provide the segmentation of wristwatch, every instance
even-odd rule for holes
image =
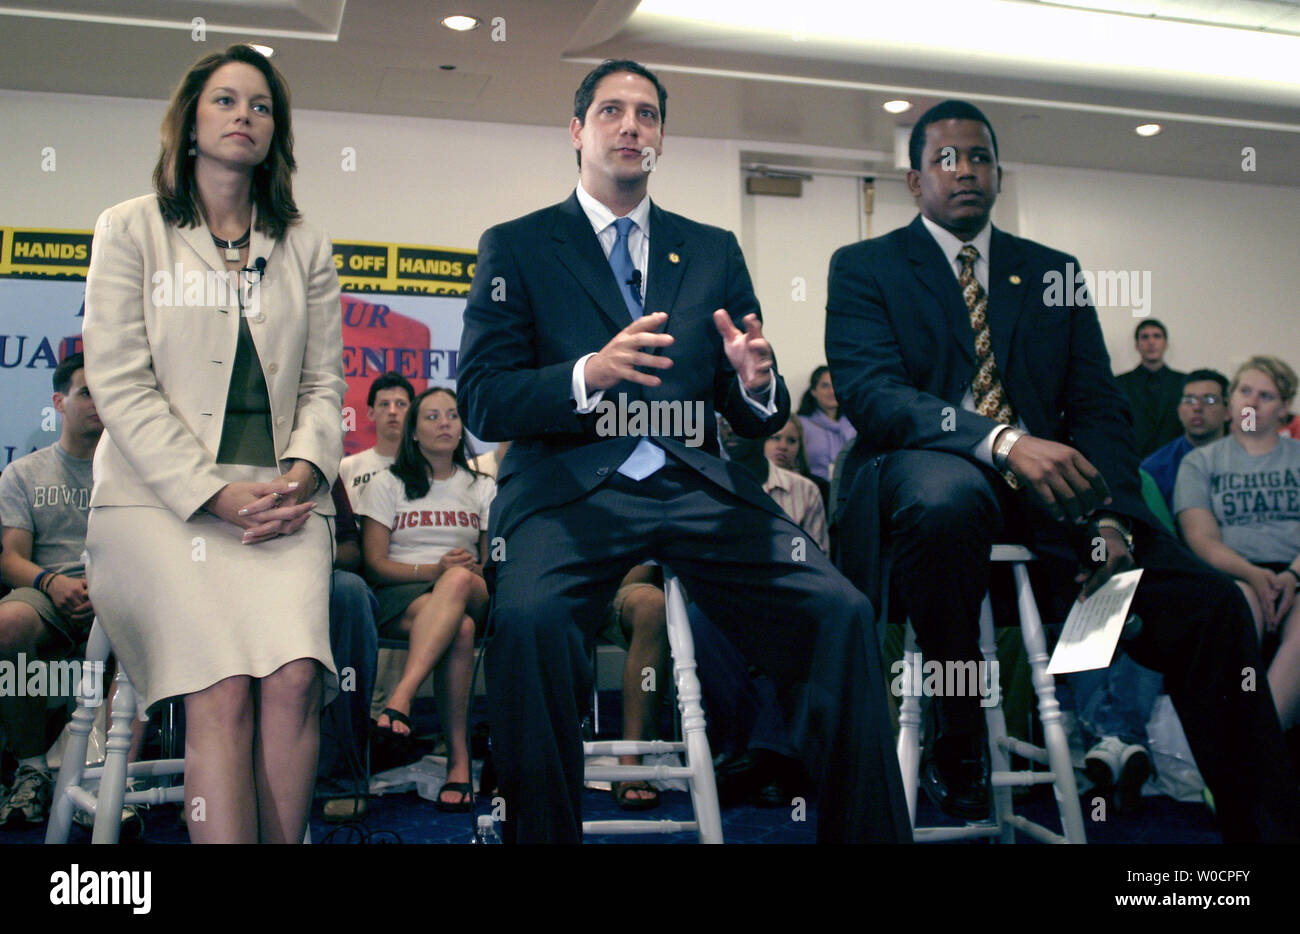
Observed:
[[[1003,472],[1006,468],[1006,461],[1012,448],[1028,432],[1016,428],[1008,427],[999,433],[993,447],[992,457],[993,465],[998,470]]]
[[[1134,553],[1134,540],[1132,534],[1124,524],[1118,519],[1113,517],[1107,516],[1095,520],[1094,524],[1097,529],[1105,528],[1109,528],[1115,531],[1123,540],[1130,554]]]

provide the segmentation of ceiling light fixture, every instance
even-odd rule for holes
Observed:
[[[441,20],[441,24],[450,30],[463,32],[472,30],[476,28],[480,25],[480,20],[474,17],[465,15],[452,15],[446,17]]]
[[[891,100],[886,102],[882,105],[884,110],[892,114],[899,114],[909,111],[913,106],[909,100]]]
[[[248,43],[249,47],[258,52],[268,59],[274,55],[274,48],[268,45],[253,43]]]
[[[1152,137],[1161,133],[1164,128],[1159,124],[1153,123],[1141,124],[1134,129],[1137,135],[1144,137]]]

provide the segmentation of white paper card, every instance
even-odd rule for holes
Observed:
[[[1129,608],[1142,574],[1142,568],[1115,575],[1086,601],[1073,605],[1051,659],[1047,671],[1053,675],[1108,667],[1112,659],[1128,614]]]

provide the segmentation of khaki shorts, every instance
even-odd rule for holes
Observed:
[[[9,603],[21,603],[33,608],[44,623],[61,636],[70,649],[86,642],[93,622],[93,617],[83,621],[71,620],[60,613],[48,596],[32,587],[22,587],[14,590],[0,600],[0,604]]]
[[[604,627],[597,633],[597,637],[625,649],[630,646],[620,621],[627,601],[633,593],[642,588],[649,588],[656,591],[662,591],[656,585],[644,582],[637,582],[621,586],[611,602]]]

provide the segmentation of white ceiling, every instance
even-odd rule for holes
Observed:
[[[765,154],[830,147],[837,167],[874,172],[891,167],[894,130],[946,95],[978,102],[995,124],[1004,160],[1300,187],[1300,3],[1290,0],[1070,0],[1068,6],[1123,7],[1133,13],[1091,13],[1037,0],[858,0],[835,5],[828,0],[689,0],[455,0],[140,0],[41,0],[0,0],[0,88],[163,99],[194,58],[233,41],[267,41],[293,89],[294,106],[322,110],[548,125],[564,124],[571,112],[573,90],[592,60],[628,56],[658,68],[669,91],[667,131],[672,134],[754,141]],[[438,24],[450,13],[470,13],[485,21],[476,31],[454,34]],[[911,99],[917,108],[898,117],[883,112],[881,103],[896,96]],[[1149,140],[1136,137],[1132,127],[1154,119],[1166,132]],[[207,41],[196,42],[191,17],[201,5]],[[1241,150],[1255,148],[1257,172],[1243,174]],[[746,24],[725,21],[738,10],[748,15]],[[773,10],[786,10],[786,19],[763,19]],[[1234,26],[1188,25],[1169,18]],[[806,155],[789,162],[818,164]]]

